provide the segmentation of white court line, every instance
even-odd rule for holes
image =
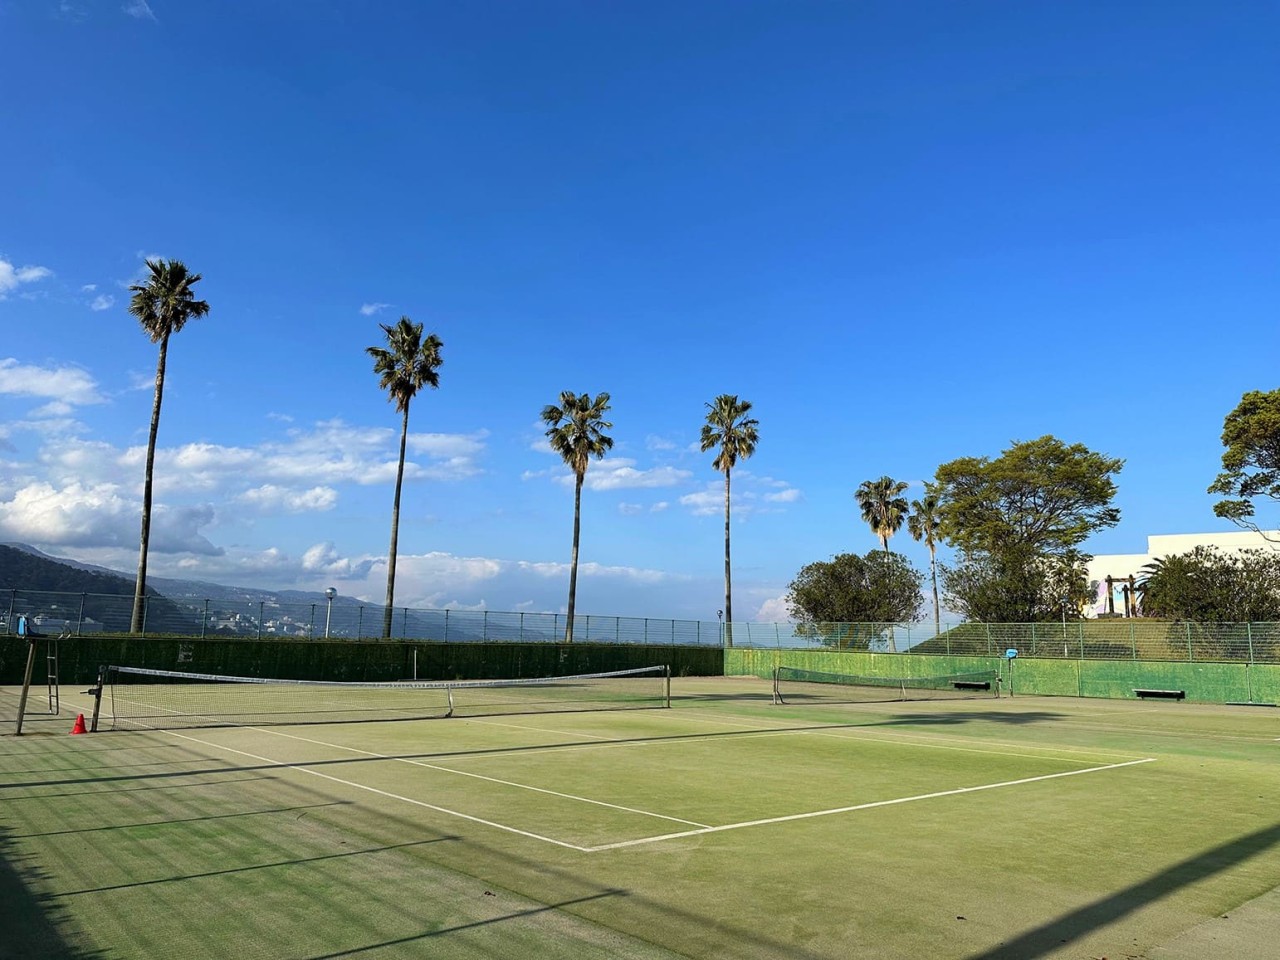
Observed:
[[[193,742],[242,756],[276,767],[291,769],[350,787],[473,822],[507,832],[550,843],[554,845],[582,852],[591,852],[589,848],[509,826],[457,811],[319,772],[298,763],[280,762],[213,742],[170,731],[158,730],[154,732]]]
[[[1146,763],[1154,762],[1155,758],[1144,758],[1115,764],[968,787],[936,792],[927,794],[872,802],[825,810],[776,817],[617,842],[586,848],[586,852],[592,853],[706,834],[839,814],[924,800],[1026,784],[1047,780],[1097,772]]]
[[[397,757],[263,728],[249,728],[259,732],[355,753],[379,759],[391,760],[438,771],[481,780],[543,794],[645,816],[704,828],[709,825],[685,819],[669,816],[589,798],[551,790],[530,785],[450,768],[420,760],[402,757]]]

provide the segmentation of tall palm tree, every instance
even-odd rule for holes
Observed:
[[[402,426],[393,507],[386,596],[382,637],[391,637],[401,495],[406,447],[410,402],[423,385],[437,388],[439,382],[438,369],[442,363],[442,341],[434,333],[423,336],[423,325],[403,316],[394,326],[379,324],[385,335],[387,347],[367,346],[366,353],[374,359],[374,372],[379,375],[379,386],[388,392],[388,398],[402,415]]]
[[[195,299],[193,288],[203,277],[190,272],[180,260],[146,259],[146,266],[150,274],[145,282],[128,287],[133,294],[128,311],[136,317],[153,343],[159,343],[152,411],[145,465],[139,559],[130,631],[139,634],[143,627],[148,555],[152,507],[154,458],[164,387],[168,345],[171,335],[182,330],[188,320],[204,317],[209,313],[208,302]]]
[[[560,406],[548,405],[542,411],[541,418],[548,426],[546,435],[553,450],[558,453],[575,475],[574,516],[571,569],[565,638],[568,643],[573,641],[576,583],[579,553],[581,492],[590,458],[601,459],[613,445],[613,440],[603,432],[614,426],[603,417],[609,409],[610,394],[602,392],[593,398],[588,394],[576,395],[570,390],[560,394]]]
[[[886,475],[877,480],[863,482],[857,489],[854,496],[861,510],[862,519],[867,522],[873,532],[879,539],[884,550],[888,552],[888,539],[902,527],[908,511],[908,503],[901,495],[908,487],[907,483],[894,480]]]
[[[913,539],[918,542],[923,541],[929,549],[935,619],[935,632],[940,633],[940,612],[937,571],[936,548],[941,539],[940,498],[934,485],[926,482],[924,498],[911,502],[911,512],[907,520],[909,532]]]
[[[701,452],[717,449],[712,468],[725,474],[725,546],[724,557],[725,579],[725,599],[724,616],[726,645],[732,646],[732,622],[730,539],[730,475],[739,458],[746,459],[754,453],[758,438],[758,421],[747,416],[752,408],[751,402],[739,399],[736,395],[723,394],[716,397],[714,401],[707,404],[706,422],[701,427],[700,446]]]

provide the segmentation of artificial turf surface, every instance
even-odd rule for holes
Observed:
[[[87,699],[64,691],[62,717],[27,721],[27,736],[0,736],[0,957],[109,958],[547,957],[700,958],[1160,958],[1272,956],[1280,935],[1280,709],[1026,697],[917,703],[772,705],[766,682],[747,678],[675,679],[671,710],[544,714],[444,720],[65,735]]]

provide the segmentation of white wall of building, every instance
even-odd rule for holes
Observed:
[[[1198,546],[1214,547],[1225,554],[1252,549],[1280,549],[1280,531],[1268,531],[1266,537],[1254,531],[1243,531],[1212,533],[1150,535],[1147,539],[1147,552],[1139,554],[1111,554],[1095,556],[1087,566],[1089,580],[1099,582],[1099,590],[1094,608],[1085,611],[1086,616],[1094,616],[1106,610],[1106,596],[1105,577],[1110,576],[1117,580],[1139,575],[1142,568],[1156,559],[1189,552]],[[1114,592],[1114,608],[1117,613],[1123,612],[1123,597],[1118,583]]]

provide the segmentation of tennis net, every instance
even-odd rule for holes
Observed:
[[[991,671],[924,677],[872,677],[823,672],[780,666],[774,670],[774,703],[796,704],[815,702],[872,702],[947,699],[967,699],[999,696],[999,673]]]
[[[271,679],[214,675],[108,665],[100,671],[92,729],[166,729],[196,727],[358,722],[665,707],[669,706],[669,668],[662,666],[572,676],[508,680],[418,681],[372,683]]]

